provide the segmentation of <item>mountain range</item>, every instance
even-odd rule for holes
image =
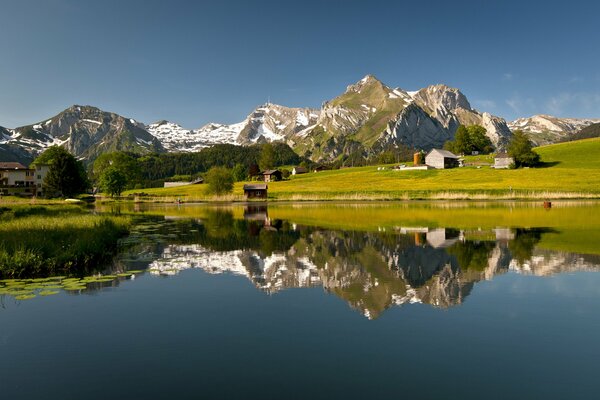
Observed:
[[[148,125],[92,106],[72,106],[52,118],[33,124],[12,129],[0,127],[0,160],[28,162],[52,144],[64,146],[79,158],[91,162],[101,153],[119,150],[141,153],[192,152],[220,143],[227,143],[244,145],[276,141],[284,141],[300,155],[318,162],[332,161],[341,156],[358,153],[364,156],[403,146],[410,148],[427,150],[441,146],[453,137],[458,126],[477,124],[486,128],[488,137],[496,147],[502,149],[512,136],[511,130],[520,129],[526,132],[537,145],[559,141],[600,120],[563,119],[542,115],[519,119],[508,124],[502,118],[473,109],[466,97],[458,89],[439,84],[414,91],[388,87],[372,75],[367,75],[358,82],[347,87],[346,91],[332,100],[324,102],[320,109],[287,107],[269,103],[257,107],[244,121],[234,124],[210,123],[197,129],[186,129],[175,123],[163,120]]]

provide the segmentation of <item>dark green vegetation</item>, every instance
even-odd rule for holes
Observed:
[[[137,164],[141,173],[141,182],[143,187],[152,187],[161,186],[164,181],[175,175],[189,175],[194,178],[205,173],[213,167],[218,166],[232,169],[238,165],[237,177],[251,175],[253,171],[257,171],[263,148],[267,148],[269,164],[272,168],[284,165],[298,165],[302,160],[288,145],[281,143],[274,143],[261,145],[242,146],[222,144],[207,148],[195,153],[182,153],[154,154],[136,158]],[[239,171],[243,168],[244,172]]]
[[[96,215],[77,206],[31,207],[22,206],[13,208],[0,208],[0,277],[19,277],[42,276],[61,274],[76,274],[93,270],[111,258],[117,248],[117,240],[128,232],[130,221],[128,217]]]
[[[206,175],[206,179],[208,187],[207,192],[218,196],[227,194],[233,191],[234,180],[231,171],[224,167],[212,167]]]
[[[49,164],[50,166],[48,173],[44,181],[44,191],[47,197],[72,197],[85,191],[89,185],[89,183],[85,169],[82,163],[74,158],[75,157],[62,147],[56,146],[51,146],[34,161],[31,165],[42,164]]]
[[[99,181],[99,187],[106,193],[112,196],[120,196],[121,192],[126,188],[127,182],[127,178],[126,174],[116,167],[112,166],[105,169],[100,176]]]
[[[574,141],[584,139],[595,138],[600,137],[600,123],[596,123],[586,127],[582,129],[578,132],[564,139],[563,141]]]
[[[482,154],[490,154],[494,149],[493,145],[489,138],[486,135],[486,129],[478,125],[465,126],[461,125],[457,128],[453,142],[452,140],[445,143],[444,148],[456,154],[472,154],[474,151]]]
[[[515,168],[524,167],[534,167],[540,165],[540,155],[533,150],[533,147],[531,142],[525,133],[517,129],[514,133],[508,146],[508,153],[514,160]]]

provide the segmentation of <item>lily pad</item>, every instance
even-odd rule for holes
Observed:
[[[27,300],[35,298],[37,296],[34,294],[25,294],[14,297],[17,300]]]
[[[38,293],[41,296],[47,296],[54,295],[60,293],[59,291],[53,290],[43,290]]]

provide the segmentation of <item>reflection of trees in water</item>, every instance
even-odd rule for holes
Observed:
[[[523,265],[524,263],[532,258],[533,251],[542,238],[542,234],[556,232],[555,230],[547,228],[530,228],[526,229],[522,228],[515,228],[515,239],[508,242],[508,247],[512,256],[517,262],[519,265]]]
[[[507,271],[513,260],[521,264],[532,258],[536,246],[544,234],[553,230],[543,228],[510,230],[506,229],[467,233],[456,229],[405,228],[404,233],[393,231],[364,232],[323,229],[315,227],[293,226],[287,221],[269,219],[266,210],[258,208],[247,211],[242,219],[236,219],[229,210],[211,210],[200,220],[182,220],[166,221],[156,228],[156,235],[161,238],[159,247],[174,245],[200,245],[204,252],[234,253],[237,269],[211,262],[211,274],[221,270],[242,273],[261,289],[271,291],[294,287],[318,285],[342,298],[369,317],[374,318],[391,305],[412,302],[421,302],[443,307],[461,303],[469,294],[476,282]],[[466,237],[477,237],[473,241]],[[177,253],[172,248],[170,254]]]

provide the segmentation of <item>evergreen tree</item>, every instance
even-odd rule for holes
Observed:
[[[43,184],[44,190],[49,196],[60,195],[64,197],[71,197],[77,194],[84,192],[88,185],[87,177],[82,163],[75,159],[75,157],[62,147],[54,146],[49,149],[51,157],[44,153],[37,159],[33,162],[39,164],[49,164],[50,167]]]
[[[267,143],[262,146],[260,154],[259,165],[262,171],[272,169],[275,163],[275,152],[272,143]]]

